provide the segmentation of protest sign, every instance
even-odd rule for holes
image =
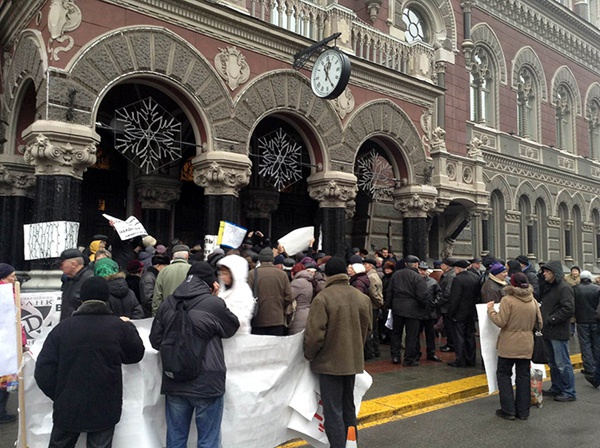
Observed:
[[[210,255],[217,247],[217,242],[218,236],[216,235],[205,235],[204,240],[204,260],[207,260],[209,254]]]
[[[287,254],[291,256],[297,253],[307,250],[311,241],[314,237],[314,226],[307,226],[309,227],[298,228],[282,237],[278,241],[279,244],[283,246]]]
[[[16,309],[13,294],[13,284],[0,284],[0,376],[8,375],[17,373],[18,369],[17,352],[18,354],[16,327],[17,329],[16,314]]]
[[[33,260],[59,257],[62,251],[69,249],[76,248],[78,236],[79,226],[79,222],[61,221],[55,221],[51,222],[44,222],[24,225],[24,260]]]
[[[124,221],[109,215],[103,214],[102,216],[108,220],[114,222],[114,227],[122,241],[126,241],[137,236],[144,236],[148,235],[146,230],[136,217],[132,216],[129,217]]]
[[[225,221],[221,221],[219,230],[218,235],[217,244],[235,249],[241,246],[247,232],[247,229],[232,223]]]
[[[319,409],[315,393],[319,380],[310,370],[309,364],[303,357],[302,345],[304,332],[288,337],[279,337],[248,335],[237,335],[230,339],[223,340],[227,374],[222,431],[222,446],[229,448],[258,448],[273,447],[297,437],[304,437],[312,442],[312,438],[304,432],[313,424],[312,419]],[[165,446],[166,428],[164,412],[164,396],[160,395],[161,372],[159,354],[150,346],[148,337],[153,319],[133,320],[147,349],[141,363],[123,366],[123,410],[120,423],[116,427],[113,442],[113,448],[127,448],[134,446],[149,448],[161,448]],[[24,369],[25,389],[24,408],[26,412],[27,443],[29,448],[47,448],[52,425],[52,403],[38,388],[33,377],[35,360],[50,329],[46,329],[25,357]],[[358,413],[362,396],[371,384],[371,377],[365,373],[356,381],[355,396]],[[196,431],[193,423],[187,447],[196,447]],[[324,443],[318,442],[314,447],[325,448],[329,446],[325,438]],[[77,444],[78,448],[86,446],[83,435]]]
[[[39,336],[44,328],[54,326],[58,324],[60,320],[61,298],[61,291],[52,291],[50,292],[31,292],[21,293],[21,323],[25,331],[28,341],[31,341]]]

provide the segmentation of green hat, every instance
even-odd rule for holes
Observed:
[[[94,273],[96,276],[105,277],[115,274],[119,272],[119,267],[117,263],[113,260],[109,258],[103,258],[95,262],[94,269]]]

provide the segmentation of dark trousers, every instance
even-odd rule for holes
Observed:
[[[454,350],[455,346],[454,339],[454,327],[455,323],[446,315],[444,315],[443,318],[445,334],[446,334],[446,346],[449,348]]]
[[[48,448],[74,448],[80,436],[80,432],[65,431],[54,425],[51,433],[50,442]],[[87,432],[87,448],[111,448],[114,431],[114,427],[113,427],[106,430],[94,432]]]
[[[356,412],[354,402],[354,393],[355,375],[336,376],[323,374],[319,374],[320,389],[323,406],[325,432],[330,443],[331,448],[345,448],[348,428],[352,426],[356,427],[357,423]]]
[[[393,316],[393,326],[391,344],[391,352],[392,358],[401,358],[402,333],[406,328],[405,351],[404,363],[410,363],[417,360],[418,354],[417,346],[419,334],[419,326],[420,320],[401,316],[394,313]]]
[[[378,319],[380,309],[373,310],[373,330],[367,337],[365,344],[364,351],[365,359],[369,359],[380,356],[379,324]]]
[[[417,353],[420,353],[421,349],[420,344],[420,334],[424,331],[426,342],[426,350],[427,356],[434,356],[436,351],[435,338],[435,333],[434,326],[436,322],[436,319],[426,319],[420,321],[419,336],[417,340]]]
[[[9,395],[9,393],[5,390],[0,390],[0,417],[4,417],[8,412],[7,411],[7,403]]]
[[[529,416],[530,400],[530,360],[526,359],[515,359],[498,357],[497,372],[497,378],[501,408],[506,414],[513,415],[517,415],[521,417],[525,417]],[[516,375],[516,397],[514,393],[511,380],[513,364],[515,365]]]
[[[252,327],[252,334],[259,335],[281,336],[285,336],[287,329],[283,324],[279,326],[261,327]]]
[[[473,320],[471,320],[464,322],[453,322],[454,336],[454,346],[456,357],[456,364],[463,366],[475,366],[476,362],[475,328],[475,324]]]

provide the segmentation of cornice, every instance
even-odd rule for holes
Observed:
[[[39,11],[43,5],[48,0],[28,0],[28,7],[23,7],[23,0],[12,0],[12,3],[8,1],[0,9],[0,48],[9,49],[18,38],[20,34],[27,26]]]
[[[485,169],[530,179],[535,179],[547,185],[552,184],[560,187],[564,187],[596,195],[600,195],[600,181],[595,180],[587,177],[583,179],[578,175],[576,179],[574,175],[569,176],[568,174],[561,170],[538,164],[530,164],[524,161],[516,160],[512,157],[486,151],[484,151],[484,158],[486,162]]]
[[[482,11],[515,28],[554,50],[558,50],[563,56],[595,71],[600,74],[600,51],[597,44],[600,39],[600,32],[586,21],[578,17],[567,8],[552,0],[526,0],[522,1],[508,0],[478,0],[474,6]]]
[[[232,9],[219,5],[191,0],[102,0],[103,2],[112,4],[141,13],[177,26],[206,35],[241,49],[249,50],[274,59],[291,64],[295,53],[313,44],[313,40]],[[443,94],[444,90],[435,85],[353,56],[349,55],[352,61],[352,73],[350,84],[398,99],[410,102],[425,107],[430,107],[438,96]],[[310,70],[313,63],[307,63],[305,67]]]

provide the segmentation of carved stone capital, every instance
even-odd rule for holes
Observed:
[[[308,190],[310,197],[314,200],[318,201],[321,208],[346,208],[346,204],[355,199],[358,189],[356,176],[352,174],[338,171],[332,171],[328,172],[319,172],[312,175],[308,178]]]
[[[251,169],[252,163],[246,155],[221,151],[212,151],[203,153],[195,158],[192,163],[194,168],[194,182],[205,189],[205,195],[231,195],[238,197],[240,190],[249,184],[251,174]]]
[[[276,211],[278,207],[280,194],[277,191],[264,189],[251,189],[248,191],[244,190],[244,195],[242,203],[246,217],[250,219],[269,219],[272,212]]]
[[[31,188],[35,185],[36,179],[30,166],[25,166],[21,163],[20,165],[16,164],[0,163],[0,196],[27,196],[30,192]]]
[[[351,220],[354,216],[356,212],[356,202],[353,200],[347,202],[345,212],[345,216],[347,220]]]
[[[81,179],[85,170],[96,162],[96,146],[100,140],[99,135],[92,129],[87,126],[56,121],[37,120],[23,132],[23,137],[26,143],[24,158],[25,162],[35,166],[35,175],[62,175]]]
[[[394,208],[401,212],[405,218],[419,218],[426,217],[431,214],[435,213],[437,201],[437,188],[427,185],[408,185],[399,188],[394,191]]]
[[[137,198],[140,201],[142,209],[159,209],[170,210],[173,203],[179,199],[181,191],[181,183],[179,180],[162,176],[143,175],[135,179],[135,186]]]

